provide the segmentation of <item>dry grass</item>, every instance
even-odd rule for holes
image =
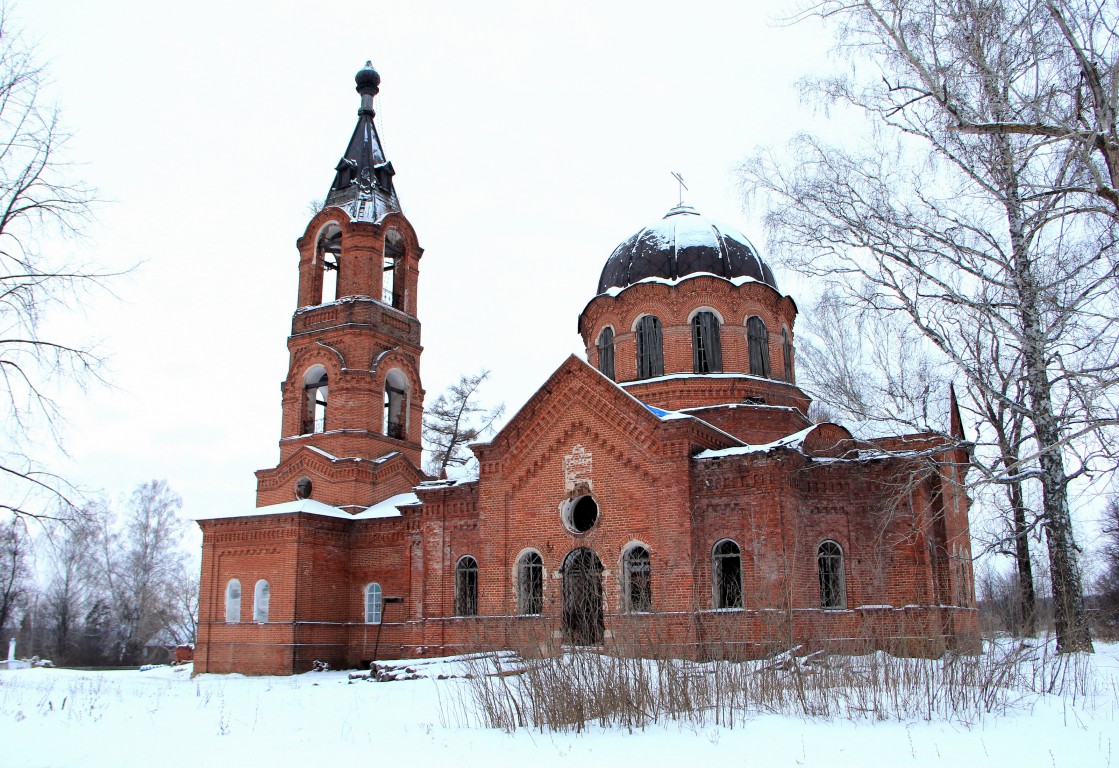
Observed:
[[[791,651],[762,661],[689,661],[661,653],[639,658],[598,649],[571,648],[550,657],[530,659],[508,654],[483,655],[474,660],[461,704],[480,724],[509,731],[523,727],[561,731],[580,731],[590,724],[639,730],[653,723],[672,721],[695,726],[711,724],[733,726],[756,714],[771,713],[811,717],[888,720],[941,720],[973,725],[989,714],[1000,714],[1044,695],[1059,695],[1076,703],[1094,694],[1095,679],[1084,655],[1055,655],[1046,643],[993,642],[982,656],[947,655],[937,660],[900,658],[881,652],[858,656],[816,654],[802,657]]]

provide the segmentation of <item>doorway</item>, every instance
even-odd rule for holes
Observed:
[[[602,564],[596,554],[588,548],[578,548],[571,551],[564,560],[562,571],[563,581],[563,625],[565,641],[575,645],[594,645],[603,642],[604,626],[602,607]]]

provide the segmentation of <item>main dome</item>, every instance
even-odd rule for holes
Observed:
[[[773,274],[747,238],[734,228],[712,222],[688,206],[680,205],[672,209],[661,219],[641,229],[616,248],[603,267],[597,291],[601,294],[612,288],[623,288],[648,278],[675,279],[697,273],[708,273],[727,278],[749,277],[777,288]]]

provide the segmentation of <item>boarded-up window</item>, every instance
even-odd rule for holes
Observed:
[[[470,556],[461,557],[456,566],[455,579],[455,611],[457,616],[476,616],[478,609],[478,568],[476,560]]]
[[[788,329],[783,327],[781,332],[782,338],[782,346],[784,370],[784,381],[792,383],[794,380],[794,371],[793,364],[794,352]]]
[[[649,551],[641,546],[635,546],[626,552],[624,559],[624,607],[627,612],[647,612],[652,609],[651,590],[651,569]]]
[[[843,556],[841,547],[835,541],[825,541],[819,547],[817,556],[820,588],[821,604],[823,608],[844,608],[846,603]]]
[[[254,592],[254,600],[253,621],[259,623],[266,623],[269,619],[270,587],[266,580],[258,580],[255,585]]]
[[[766,326],[760,317],[752,316],[747,321],[747,330],[749,353],[750,374],[769,378],[770,374],[768,340]]]
[[[543,607],[543,565],[541,556],[535,552],[527,552],[519,559],[517,569],[517,585],[518,613],[526,615],[534,615],[542,613]]]
[[[692,320],[693,334],[693,364],[695,373],[713,373],[722,371],[722,364],[719,320],[713,312],[703,311],[696,314]]]
[[[649,378],[663,375],[664,371],[661,323],[657,317],[650,315],[644,315],[638,322],[636,330],[637,340],[637,358],[638,378]]]
[[[613,380],[615,376],[614,353],[614,330],[610,327],[604,327],[600,333],[597,341],[598,359],[598,366],[600,371],[606,376]]]
[[[724,540],[715,545],[713,552],[713,575],[714,607],[718,609],[743,608],[741,556],[739,547],[734,541]]]
[[[382,597],[382,589],[379,583],[374,582],[367,585],[365,589],[364,612],[365,623],[376,624],[381,623],[383,602]]]
[[[225,621],[229,623],[236,623],[240,621],[241,601],[241,585],[239,579],[232,579],[227,584],[225,596]]]

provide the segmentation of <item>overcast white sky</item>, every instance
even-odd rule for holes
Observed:
[[[65,475],[115,496],[148,479],[165,478],[184,496],[187,513],[253,508],[256,470],[277,463],[280,419],[279,384],[287,368],[286,338],[296,298],[296,240],[308,220],[308,202],[323,198],[357,117],[353,74],[369,58],[383,76],[377,117],[402,203],[424,246],[420,287],[424,384],[431,399],[462,372],[493,371],[487,395],[515,411],[579,343],[576,316],[594,293],[601,267],[617,243],[677,203],[672,171],[681,171],[691,188],[686,200],[713,218],[736,224],[764,250],[760,228],[742,209],[732,168],[758,145],[781,144],[797,130],[828,131],[823,117],[799,106],[794,81],[827,68],[829,37],[814,25],[774,26],[771,21],[791,9],[788,2],[262,2],[151,3],[128,0],[22,0],[14,19],[34,41],[52,79],[50,91],[73,135],[68,154],[105,200],[85,242],[66,245],[79,257],[111,267],[141,264],[132,274],[111,283],[117,297],[97,296],[53,322],[88,332],[108,355],[113,388],[97,388],[67,403]]]

